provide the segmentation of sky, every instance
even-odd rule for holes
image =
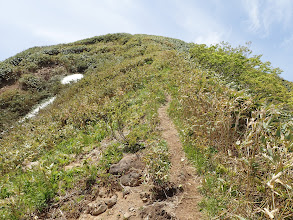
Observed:
[[[22,51],[35,46],[44,46],[72,42],[86,38],[112,33],[149,34],[175,38],[194,43],[203,43],[209,45],[219,43],[223,41],[228,42],[233,46],[243,45],[247,42],[251,42],[250,48],[254,55],[263,54],[262,60],[271,62],[273,67],[278,67],[284,71],[281,77],[293,82],[293,0],[287,0],[48,0],[0,0],[0,62]]]

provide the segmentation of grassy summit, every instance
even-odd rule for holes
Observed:
[[[280,219],[293,219],[292,185],[293,137],[292,132],[293,84],[279,77],[280,71],[261,61],[259,56],[252,56],[250,50],[246,47],[233,48],[227,44],[212,46],[194,44],[158,36],[121,34],[109,34],[66,44],[28,49],[0,63],[0,131],[6,130],[0,137],[0,219],[24,219],[47,212],[48,208],[62,200],[67,193],[78,188],[85,194],[80,193],[78,200],[82,200],[89,189],[97,185],[113,188],[112,176],[108,172],[111,164],[119,161],[124,153],[141,152],[144,156],[148,169],[149,182],[154,185],[164,187],[168,181],[169,160],[167,147],[158,128],[158,119],[157,110],[166,101],[166,94],[171,95],[172,100],[169,112],[178,129],[186,153],[203,179],[201,190],[204,198],[200,205],[208,215],[226,218],[263,219],[271,214]],[[17,123],[36,103],[57,94],[55,102],[44,110],[36,117],[21,123]],[[64,168],[94,149],[101,149],[103,155],[97,162],[88,157],[80,167]],[[60,78],[73,73],[84,73],[84,78],[73,85],[61,85]],[[65,214],[69,209],[78,213],[74,206],[70,208],[60,205]],[[108,139],[117,140],[104,147],[101,142]]]

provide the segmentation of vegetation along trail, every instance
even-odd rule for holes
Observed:
[[[176,219],[280,219],[293,220],[293,82],[286,81],[279,76],[282,71],[261,60],[261,55],[254,55],[247,46],[232,47],[228,42],[210,46],[202,44],[188,43],[175,39],[151,35],[118,33],[94,37],[67,44],[31,48],[0,62],[0,219],[114,219],[148,219],[153,220]],[[55,101],[33,117],[25,117],[36,105],[55,96]],[[79,77],[79,81],[70,85],[65,82],[75,81],[72,76]]]

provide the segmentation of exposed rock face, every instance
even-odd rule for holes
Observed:
[[[177,219],[171,211],[173,208],[169,206],[172,206],[172,204],[162,202],[160,203],[155,203],[151,205],[147,206],[144,206],[140,214],[140,218],[143,219],[153,219],[160,220],[173,219]]]
[[[141,170],[133,169],[127,174],[123,175],[120,179],[121,184],[125,186],[130,186],[132,187],[137,186],[142,182],[141,180],[142,172]]]
[[[123,215],[123,219],[127,220],[131,218],[130,217],[133,215],[129,212],[127,212]]]
[[[83,215],[80,216],[80,219],[90,219],[94,216],[96,216],[100,215],[106,211],[109,207],[109,209],[113,207],[117,202],[117,195],[114,195],[110,198],[99,198],[96,200],[88,204],[87,203],[87,207]],[[103,190],[99,191],[102,192],[102,191]]]
[[[95,216],[99,215],[107,210],[108,206],[106,205],[104,201],[94,201],[96,202],[89,203],[88,206],[88,213],[90,213],[90,214]]]
[[[108,207],[109,208],[113,207],[117,202],[117,195],[113,195],[111,198],[107,199],[104,200],[105,203]]]
[[[110,173],[115,175],[120,174],[122,174],[128,171],[131,167],[135,167],[135,163],[138,159],[139,158],[138,155],[134,154],[129,154],[131,155],[127,155],[124,157],[116,164],[111,165],[109,172]]]

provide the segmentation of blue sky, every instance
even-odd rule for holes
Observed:
[[[280,76],[293,82],[293,1],[289,0],[48,0],[0,0],[1,11],[0,16],[0,60],[3,60],[33,46],[40,46],[71,42],[85,38],[111,33],[124,32],[134,34],[138,33],[159,35],[177,38],[189,42],[211,44],[227,41],[234,46],[243,45],[248,41],[252,41],[251,48],[254,54],[263,54],[263,61],[270,61],[273,67],[280,67],[285,72]]]

